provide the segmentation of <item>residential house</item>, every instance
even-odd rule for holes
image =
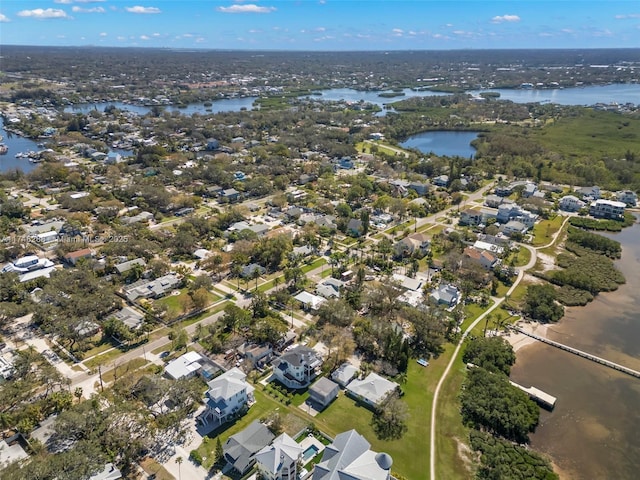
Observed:
[[[303,211],[301,208],[297,207],[290,207],[285,213],[285,217],[286,217],[288,221],[297,221],[300,217],[302,215]]]
[[[226,202],[232,203],[237,202],[240,198],[240,192],[233,188],[229,188],[231,189],[225,189],[220,192],[220,199]]]
[[[483,213],[479,210],[467,209],[460,213],[459,225],[464,226],[471,226],[480,225],[483,221]]]
[[[122,472],[112,463],[107,463],[101,471],[92,476],[87,479],[89,480],[118,480],[122,478]]]
[[[463,253],[464,260],[470,262],[481,265],[484,268],[488,270],[494,267],[499,262],[498,258],[491,253],[487,251],[483,250],[479,250],[471,246],[466,248]]]
[[[535,194],[538,189],[537,185],[535,183],[531,182],[526,182],[522,191],[522,196],[523,198],[527,198],[531,197]]]
[[[195,210],[194,208],[190,207],[184,207],[186,208],[182,208],[174,212],[174,215],[178,217],[186,216],[194,212]]]
[[[340,158],[337,163],[337,168],[342,169],[350,169],[354,168],[355,164],[351,157],[347,156]]]
[[[256,420],[243,430],[229,437],[223,446],[223,450],[224,458],[232,468],[236,470],[240,475],[244,475],[256,462],[256,454],[272,442],[274,436],[265,425]]]
[[[456,286],[451,284],[440,284],[437,289],[434,289],[430,294],[430,298],[434,300],[437,304],[441,305],[445,305],[450,308],[458,304],[460,297],[460,292]]]
[[[204,260],[210,256],[212,252],[204,248],[199,248],[194,251],[193,254],[194,257],[199,260]]]
[[[314,295],[306,291],[302,291],[292,298],[296,300],[301,303],[302,308],[306,311],[316,312],[323,303],[326,302],[326,299],[322,297]]]
[[[133,283],[125,287],[124,290],[125,294],[130,301],[134,301],[140,298],[160,298],[172,290],[180,285],[181,281],[174,272],[153,280],[141,280]]]
[[[625,190],[623,191],[618,191],[616,194],[616,199],[621,202],[625,203],[628,207],[635,207],[637,203],[637,194],[630,190]]]
[[[624,215],[626,204],[622,202],[609,200],[600,199],[591,203],[589,210],[589,214],[597,218],[616,219],[622,219]]]
[[[64,260],[68,263],[75,266],[79,260],[84,259],[91,259],[94,254],[92,250],[88,248],[86,248],[70,252],[64,255]]]
[[[273,377],[281,383],[290,388],[298,389],[307,387],[316,376],[322,363],[322,359],[316,351],[310,348],[303,346],[298,346],[273,361]]]
[[[427,183],[415,181],[413,181],[409,183],[408,187],[409,189],[413,189],[418,195],[423,196],[427,194],[429,190],[430,185]]]
[[[519,206],[515,204],[509,205],[508,203],[498,206],[497,221],[501,223],[506,223],[512,220],[515,220],[520,222],[527,226],[527,228],[532,228],[537,220],[539,216],[523,209]]]
[[[304,245],[300,246],[297,246],[293,248],[292,252],[292,256],[295,257],[300,258],[304,258],[316,253],[316,252],[315,248],[309,245]]]
[[[142,258],[137,258],[115,265],[114,268],[116,269],[117,273],[121,275],[127,272],[133,268],[137,266],[144,268],[146,267],[146,261]]]
[[[151,221],[154,217],[151,212],[144,211],[134,216],[128,216],[120,218],[121,223],[129,225],[131,224]]]
[[[347,234],[352,236],[359,237],[364,232],[363,223],[360,219],[351,218],[347,224],[346,229]]]
[[[359,370],[354,366],[347,362],[346,362],[339,366],[331,375],[331,378],[342,387],[346,387],[353,379],[357,374]]]
[[[309,400],[319,406],[323,409],[337,397],[339,389],[339,385],[326,377],[320,377],[309,389]]]
[[[432,181],[433,184],[439,187],[447,187],[449,182],[449,176],[447,175],[442,175],[435,177]]]
[[[582,196],[585,201],[590,201],[597,200],[601,198],[601,189],[597,186],[593,186],[591,187],[580,187],[575,190],[575,192]]]
[[[214,151],[219,149],[220,145],[219,141],[217,139],[213,138],[208,138],[207,141],[206,150],[210,151]]]
[[[485,250],[498,255],[502,254],[504,250],[504,246],[493,243],[480,240],[476,240],[473,247],[480,250]]]
[[[429,236],[422,233],[412,233],[396,243],[394,247],[396,256],[400,257],[405,256],[409,256],[416,254],[424,255],[429,249],[431,244],[431,240]]]
[[[503,204],[511,204],[515,203],[513,200],[493,194],[492,194],[485,197],[484,205],[492,208],[496,208]]]
[[[508,236],[512,236],[514,234],[524,234],[529,228],[523,223],[519,221],[515,220],[511,220],[500,227],[500,231],[504,234]]]
[[[265,268],[258,264],[253,263],[243,267],[240,274],[241,278],[252,278],[256,271],[261,275],[262,275],[266,272],[266,268]]]
[[[206,408],[199,418],[202,424],[214,420],[221,424],[234,414],[238,412],[246,405],[250,405],[255,401],[253,394],[255,388],[246,382],[246,375],[239,369],[234,367],[221,375],[209,381],[205,401]]]
[[[341,289],[344,285],[346,283],[333,277],[329,277],[320,283],[316,286],[316,293],[320,296],[326,299],[339,298]]]
[[[513,185],[511,184],[498,184],[494,189],[494,194],[500,197],[506,197],[510,195],[513,191]]]
[[[128,305],[117,312],[111,315],[113,317],[123,322],[123,324],[132,330],[136,330],[142,326],[144,318],[144,315]]]
[[[393,461],[387,453],[377,453],[371,450],[371,445],[364,437],[354,430],[349,431],[338,434],[331,444],[327,446],[322,454],[322,460],[314,467],[312,480],[390,480]]]
[[[363,380],[357,379],[352,380],[346,387],[346,391],[350,396],[371,406],[376,407],[386,400],[388,396],[395,392],[398,387],[396,383],[390,381],[371,371]]]
[[[285,433],[274,439],[271,445],[266,446],[255,455],[255,459],[262,479],[267,480],[297,480],[297,464],[302,455],[303,447]]]
[[[387,453],[380,453],[370,450],[371,444],[354,429],[337,435],[332,443],[324,449],[322,459],[314,468],[312,480],[391,480],[392,459]]]
[[[201,355],[194,351],[192,351],[184,354],[168,363],[165,367],[165,374],[170,378],[174,380],[185,378],[190,378],[196,375],[197,371],[200,369],[203,359]]]
[[[241,347],[241,352],[248,361],[255,367],[263,365],[268,362],[269,362],[273,354],[273,350],[269,344],[255,345],[257,344],[246,344]]]
[[[558,205],[559,209],[565,211],[570,212],[574,212],[578,211],[587,204],[573,195],[566,195],[560,199]]]
[[[112,463],[106,463],[103,469],[99,472],[95,474],[88,478],[88,480],[118,480],[122,478],[122,474],[120,470]]]

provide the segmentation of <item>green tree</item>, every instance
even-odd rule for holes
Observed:
[[[515,363],[516,357],[512,347],[504,338],[495,336],[493,337],[479,337],[470,339],[466,343],[466,347],[463,356],[463,361],[483,368],[491,372],[509,375],[511,366]]]

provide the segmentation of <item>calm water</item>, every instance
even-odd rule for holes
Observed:
[[[43,149],[37,146],[37,143],[27,138],[16,135],[6,131],[4,128],[3,118],[0,118],[0,134],[3,138],[2,143],[5,143],[9,148],[8,153],[0,156],[0,172],[9,171],[19,169],[24,172],[28,172],[36,168],[37,164],[31,163],[27,158],[15,158],[15,153],[25,153],[31,151],[38,151]]]
[[[640,469],[640,380],[623,374],[546,345],[536,344],[520,349],[511,377],[514,381],[526,385],[534,385],[557,397],[558,401],[553,412],[542,411],[540,426],[531,438],[533,447],[549,455],[568,479],[638,479]],[[640,371],[640,225],[636,224],[620,233],[610,236],[623,244],[623,258],[616,264],[626,277],[627,283],[614,292],[602,294],[586,307],[567,308],[565,317],[548,332],[551,339],[595,354]]]
[[[593,105],[597,103],[614,103],[623,104],[627,103],[640,104],[640,84],[614,84],[616,85],[596,86],[591,86],[580,88],[552,89],[536,90],[538,89],[528,89],[524,90],[516,89],[502,89],[488,90],[500,93],[500,99],[506,100],[510,100],[517,103],[542,102],[547,103],[554,103],[564,105]],[[481,91],[473,91],[468,93],[478,94],[482,92]]]
[[[235,112],[243,110],[252,110],[255,97],[244,97],[240,98],[219,99],[208,102],[201,102],[189,104],[182,108],[174,105],[162,106],[163,110],[170,112],[179,112],[184,115],[221,113],[222,112]],[[107,107],[112,105],[121,110],[131,112],[140,115],[145,115],[151,111],[151,107],[145,106],[133,105],[121,102],[101,102],[97,103],[86,103],[69,106],[64,109],[65,112],[87,113],[95,109],[101,112]],[[204,103],[212,103],[205,107]]]
[[[323,95],[313,95],[308,98],[314,98],[319,100],[357,102],[363,101],[383,107],[384,105],[407,99],[413,97],[440,96],[449,94],[444,92],[424,91],[414,91],[410,89],[403,89],[402,92],[406,95],[391,97],[380,97],[381,91],[362,91],[345,88],[331,89],[318,91]]]
[[[475,149],[470,144],[473,140],[477,138],[478,132],[462,131],[430,131],[420,133],[412,136],[400,144],[401,147],[408,148],[414,148],[424,153],[433,153],[437,155],[446,156],[451,156],[472,157],[475,153]]]

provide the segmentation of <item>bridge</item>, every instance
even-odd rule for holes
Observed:
[[[640,372],[627,367],[583,351],[560,343],[538,335],[525,331],[519,327],[515,326],[511,326],[510,328],[531,338],[581,357],[631,376],[636,378],[640,378]]]

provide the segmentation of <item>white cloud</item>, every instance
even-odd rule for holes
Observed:
[[[156,32],[151,35],[154,37],[160,37],[161,35],[162,34]]]
[[[105,13],[106,10],[102,7],[84,8],[83,7],[73,6],[71,11],[78,13]]]
[[[162,13],[160,9],[156,7],[151,7],[136,6],[132,7],[126,7],[126,11],[130,13],[141,14],[157,14]]]
[[[61,4],[86,3],[101,3],[107,0],[54,0],[54,3]]]
[[[247,32],[253,34],[262,33],[262,30],[256,29],[251,29]]]
[[[522,19],[517,15],[507,14],[506,15],[498,16],[493,17],[491,21],[494,23],[514,22],[518,22]]]
[[[98,35],[101,37],[106,37],[108,34],[106,32],[102,32]]]
[[[64,10],[51,8],[45,9],[37,8],[39,9],[27,10],[22,10],[16,14],[21,17],[25,17],[41,19],[49,19],[70,18]]]
[[[620,15],[616,15],[615,18],[618,19],[636,19],[640,18],[640,14],[622,14]]]
[[[326,30],[326,28],[324,27],[319,27],[315,28],[315,31],[318,32],[325,32]]]
[[[126,40],[126,37],[124,36],[119,36],[118,35],[117,40],[122,41]]]
[[[0,23],[5,23],[10,22],[10,19],[5,15],[1,13],[0,14]]]
[[[72,4],[73,2],[73,0],[54,0],[54,3],[61,4]]]
[[[150,39],[150,37],[146,35],[141,35],[140,38],[141,40],[145,40],[145,41]]]
[[[227,7],[217,7],[217,11],[224,13],[236,14],[243,13],[270,13],[276,10],[276,7],[259,6],[255,4],[249,4],[243,5],[237,4]]]
[[[392,28],[392,32],[397,34],[401,34],[405,32],[403,30],[398,28],[394,28],[393,30]]]

